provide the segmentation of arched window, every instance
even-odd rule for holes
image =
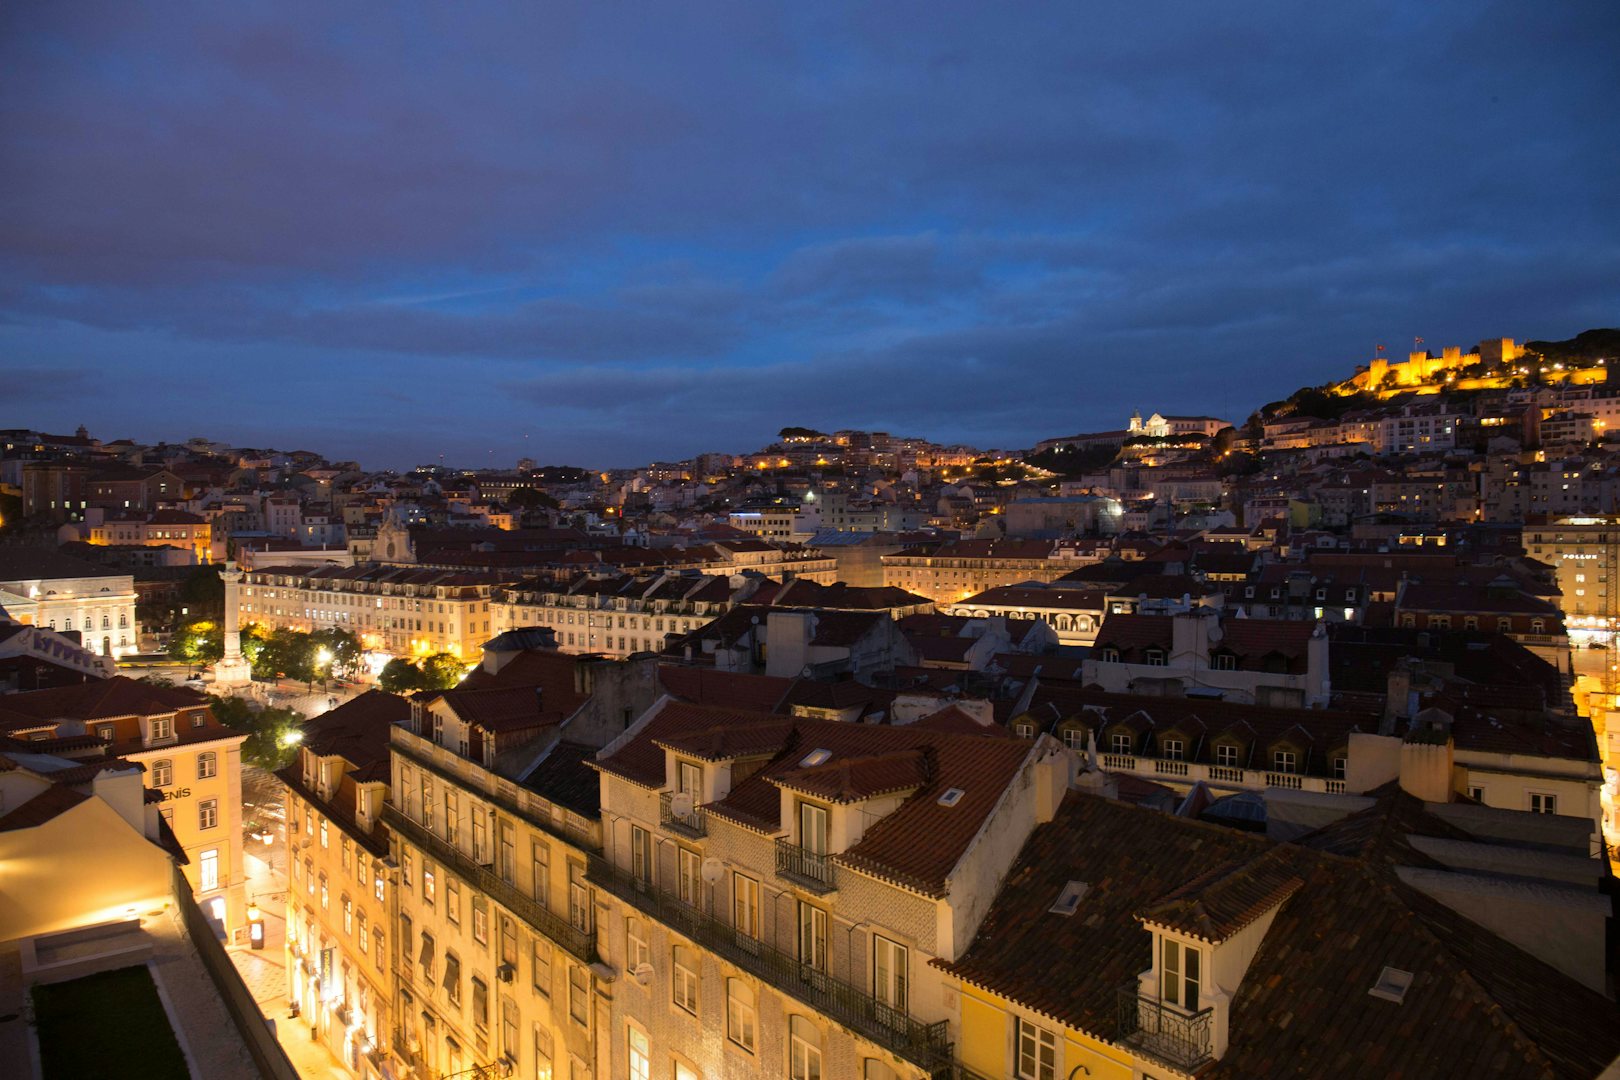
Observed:
[[[197,759],[197,779],[206,779],[215,776],[217,772],[217,754],[213,752],[202,752]]]
[[[171,759],[160,759],[152,762],[152,786],[160,788],[169,786],[172,782],[173,765]]]
[[[726,980],[727,994],[727,1007],[726,1030],[728,1039],[737,1046],[751,1053],[755,1051],[757,1043],[757,1025],[754,990],[745,980],[733,977]]]
[[[790,1080],[822,1080],[822,1056],[819,1031],[811,1021],[802,1016],[791,1016],[790,1021]]]

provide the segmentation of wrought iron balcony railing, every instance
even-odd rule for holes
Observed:
[[[1118,996],[1120,1041],[1137,1051],[1178,1069],[1191,1071],[1211,1057],[1211,1044],[1212,1009],[1190,1013],[1158,1000],[1142,996],[1133,982],[1121,988]]]
[[[911,1016],[906,1009],[885,1002],[864,989],[806,963],[768,943],[742,934],[729,924],[637,878],[597,856],[589,856],[587,880],[706,949],[769,983],[773,988],[842,1023],[935,1075],[950,1075],[952,1049],[946,1020],[926,1023]]]
[[[706,836],[706,825],[703,811],[695,807],[687,814],[676,814],[671,807],[672,793],[667,792],[660,795],[660,824],[668,830],[693,838],[701,838]]]
[[[775,843],[777,874],[817,891],[826,892],[836,888],[835,868],[828,854],[813,852],[779,837]]]
[[[406,840],[449,869],[454,871],[471,885],[517,915],[581,961],[590,964],[597,959],[594,933],[578,928],[567,918],[552,911],[485,866],[450,842],[426,830],[389,804],[384,810],[384,821]]]

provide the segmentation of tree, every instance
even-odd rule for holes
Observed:
[[[293,710],[272,707],[256,708],[248,699],[214,696],[210,703],[211,711],[220,722],[235,730],[247,733],[248,737],[242,745],[242,758],[245,763],[269,770],[284,768],[291,763],[302,735],[303,716]]]
[[[520,487],[513,490],[507,498],[507,502],[512,508],[528,512],[541,508],[554,510],[559,508],[559,504],[556,499],[544,492],[533,488]]]
[[[450,689],[457,685],[466,675],[467,667],[460,659],[449,653],[441,652],[430,655],[423,661],[422,670],[425,687],[435,689]]]
[[[168,655],[180,660],[199,665],[212,663],[223,657],[223,629],[217,623],[207,620],[199,620],[186,625],[170,638],[167,648]]]
[[[359,667],[364,651],[357,636],[352,632],[336,628],[330,628],[309,634],[318,676],[323,677],[327,673],[342,677],[352,677]]]
[[[402,694],[427,687],[423,672],[404,658],[396,657],[388,662],[379,673],[378,682],[379,688],[389,693]]]
[[[316,647],[309,634],[283,627],[273,630],[265,640],[253,663],[255,675],[262,678],[272,678],[283,676],[311,684],[316,676]]]

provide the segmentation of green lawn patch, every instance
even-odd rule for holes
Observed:
[[[44,1080],[190,1080],[187,1065],[147,967],[135,966],[32,989]]]

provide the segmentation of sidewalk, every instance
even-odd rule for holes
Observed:
[[[286,880],[275,868],[285,862],[281,855],[282,835],[278,832],[276,844],[262,852],[249,852],[244,859],[249,894],[259,908],[265,927],[265,946],[261,951],[245,947],[230,947],[229,954],[264,1016],[274,1022],[277,1039],[304,1080],[352,1080],[353,1075],[322,1044],[311,1039],[308,1023],[289,1016],[285,944]]]

